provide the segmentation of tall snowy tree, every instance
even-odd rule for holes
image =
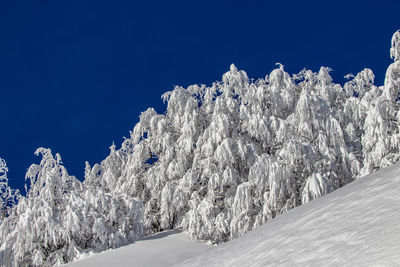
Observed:
[[[400,92],[400,31],[396,31],[392,38],[392,46],[389,53],[394,61],[388,68],[386,73],[384,86],[376,90],[378,92],[374,93],[375,99],[371,100],[364,126],[365,133],[362,139],[364,159],[364,166],[360,175],[365,175],[384,167],[391,165],[399,160],[399,110],[400,106],[399,102]]]

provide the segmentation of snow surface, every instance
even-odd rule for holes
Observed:
[[[108,266],[120,267],[129,266],[144,266],[148,267],[163,266],[169,266],[209,249],[211,246],[204,243],[200,243],[192,240],[184,233],[177,230],[172,230],[159,233],[146,238],[130,245],[96,254],[88,255],[82,255],[81,259],[75,262],[63,266],[76,267],[84,266],[83,267],[97,266],[95,267]]]
[[[128,246],[98,254],[68,265],[72,267],[85,266],[158,266],[227,266],[332,266],[400,266],[400,163],[355,181],[329,194],[280,215],[263,225],[238,238],[216,247],[211,247],[205,244],[190,240],[183,232],[175,231],[163,232]]]
[[[292,210],[280,216],[238,238],[216,247],[178,264],[178,266],[339,266],[400,266],[400,165],[397,164],[355,181],[331,193]]]

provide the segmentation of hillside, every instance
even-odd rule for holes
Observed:
[[[232,64],[221,80],[210,85],[192,85],[186,88],[178,86],[161,96],[167,104],[166,112],[160,115],[151,107],[140,114],[140,120],[120,146],[110,145],[110,154],[103,161],[91,165],[87,162],[83,181],[69,174],[59,154],[54,154],[49,148],[37,148],[36,155],[41,157],[40,163],[31,165],[26,174],[27,194],[22,196],[8,187],[6,162],[1,160],[0,169],[1,214],[0,219],[0,263],[9,266],[48,266],[71,262],[82,254],[95,253],[127,245],[155,233],[173,229],[182,229],[193,239],[218,244],[234,239],[295,208],[336,190],[355,180],[396,163],[400,157],[400,30],[393,34],[390,52],[393,62],[387,68],[384,85],[375,85],[373,71],[365,68],[356,75],[348,74],[345,85],[334,83],[328,67],[321,67],[318,72],[305,69],[296,74],[288,74],[281,63],[264,78],[256,80],[249,78],[246,72]],[[280,225],[282,231],[292,226]]]
[[[167,266],[174,264],[198,254],[212,247],[211,246],[191,240],[186,234],[176,230],[172,230],[153,235],[130,245],[116,249],[103,252],[98,254],[88,255],[82,255],[80,260],[67,265],[69,267],[87,267],[110,266],[126,267],[133,266],[144,266],[148,267]]]
[[[67,265],[72,267],[87,266],[109,266],[114,263],[120,266],[169,266],[173,264],[180,266],[316,266],[392,266],[400,264],[400,257],[398,253],[400,249],[400,211],[398,203],[400,202],[400,164],[397,164],[353,182],[331,193],[292,210],[247,233],[240,237],[215,247],[211,247],[188,240],[185,234],[174,231],[160,234],[149,240],[139,241],[131,245],[91,256],[80,261]]]
[[[179,266],[314,266],[400,266],[400,223],[400,211],[399,207],[400,199],[400,164],[397,164],[355,181],[331,193],[288,212],[278,217],[240,237],[198,255],[177,265]]]

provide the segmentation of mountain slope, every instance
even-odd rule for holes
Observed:
[[[172,230],[153,235],[128,246],[123,247],[116,249],[93,255],[67,265],[66,266],[74,267],[119,266],[117,267],[130,266],[145,266],[149,267],[156,266],[167,266],[198,254],[210,248],[210,246],[203,243],[198,243],[189,239],[187,235],[176,230]]]
[[[270,266],[282,265],[287,266],[325,266],[329,265],[342,266],[366,266],[370,265],[389,266],[400,265],[400,218],[400,165],[397,164],[355,181],[327,195],[301,206],[273,219],[264,225],[257,228],[242,236],[196,256],[181,263],[177,266]]]

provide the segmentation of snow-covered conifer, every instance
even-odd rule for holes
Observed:
[[[103,188],[94,187],[90,182],[87,186],[80,183],[74,176],[70,176],[63,165],[59,154],[53,155],[50,149],[40,148],[34,154],[43,156],[40,164],[32,164],[26,175],[30,182],[30,186],[26,197],[22,197],[17,206],[12,209],[12,213],[6,218],[0,226],[0,261],[8,266],[47,266],[69,262],[78,256],[82,252],[99,251],[124,245],[141,238],[143,234],[143,208],[141,202],[125,195],[114,195],[105,192]]]
[[[8,179],[7,175],[8,169],[6,163],[4,159],[0,158],[0,224],[4,218],[7,217],[11,209],[12,208],[16,205],[20,197],[20,195],[19,190],[15,190],[10,188],[8,184]]]
[[[362,138],[364,159],[364,166],[360,175],[365,175],[380,168],[388,166],[399,160],[399,122],[400,70],[399,54],[400,44],[400,32],[396,31],[393,36],[392,41],[392,46],[390,50],[391,56],[395,61],[388,67],[386,74],[384,87],[375,91],[383,90],[381,94],[375,94],[376,98],[370,100],[369,108],[364,126],[365,133]]]

